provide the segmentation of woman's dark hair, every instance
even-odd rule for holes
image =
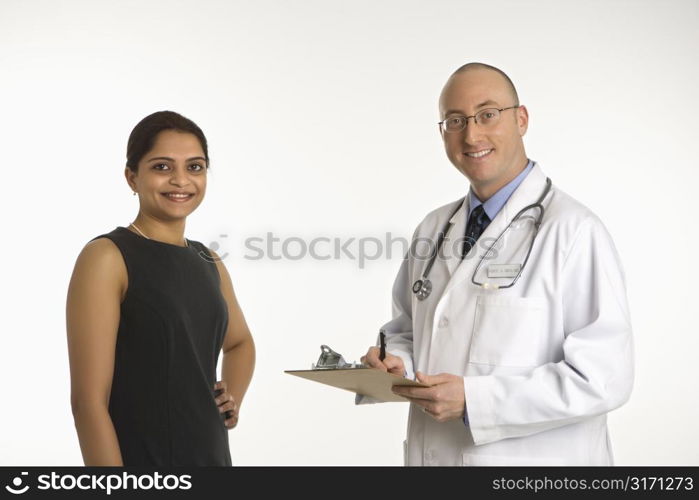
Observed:
[[[193,121],[173,111],[159,111],[145,117],[134,127],[129,137],[127,145],[127,159],[126,166],[131,169],[134,173],[137,172],[138,164],[145,154],[152,149],[156,138],[159,133],[165,130],[173,130],[186,133],[191,133],[197,137],[202,147],[208,168],[209,166],[209,161],[207,141],[202,131]]]

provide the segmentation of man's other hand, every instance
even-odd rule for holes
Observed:
[[[402,386],[396,386],[392,387],[393,392],[408,399],[413,403],[421,407],[423,411],[439,422],[444,422],[464,417],[465,407],[465,401],[463,377],[445,373],[429,376],[417,371],[415,380],[431,386],[426,388]]]

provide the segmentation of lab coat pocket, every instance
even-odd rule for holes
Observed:
[[[491,295],[482,295],[477,297],[472,340],[469,355],[469,362],[499,366],[537,366],[544,362],[544,351],[542,347],[546,306],[544,297],[522,297]]]

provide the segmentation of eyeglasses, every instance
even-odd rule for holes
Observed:
[[[471,116],[455,115],[449,117],[442,121],[438,122],[438,124],[443,132],[448,133],[460,132],[460,131],[464,130],[468,122],[469,118],[473,118],[475,123],[485,127],[493,126],[498,122],[501,112],[506,110],[520,107],[520,105],[503,108],[486,108]]]

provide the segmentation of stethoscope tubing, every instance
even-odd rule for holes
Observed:
[[[539,215],[535,223],[535,230],[532,241],[524,261],[516,278],[508,287],[512,286],[517,281],[529,258],[533,246],[533,242],[538,232],[545,211],[543,203],[551,188],[551,180],[547,177],[544,191],[535,203],[526,206],[517,213],[488,249],[481,257],[477,266],[472,275],[472,284],[480,285],[475,280],[476,273],[480,268],[486,256],[490,254],[493,248],[515,221],[523,214],[535,208],[540,208]],[[444,240],[451,229],[453,224],[451,221],[458,211],[459,211],[466,200],[466,195],[457,206],[450,216],[447,223],[439,233],[435,250],[431,257],[420,278],[413,283],[412,290],[419,300],[423,300],[430,296],[432,288],[431,281],[427,278],[438,255]]]

